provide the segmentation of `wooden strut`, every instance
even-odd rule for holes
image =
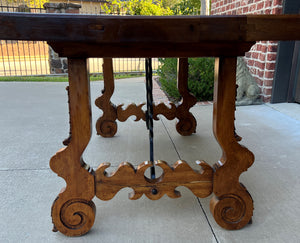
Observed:
[[[209,196],[212,192],[212,183],[213,169],[208,164],[203,161],[197,161],[197,164],[202,168],[201,172],[195,171],[184,161],[178,160],[171,168],[165,161],[154,161],[155,166],[159,166],[163,169],[163,173],[159,178],[151,179],[145,176],[145,171],[153,165],[150,161],[146,161],[141,164],[135,169],[130,163],[126,162],[122,163],[114,173],[109,174],[104,170],[111,165],[108,163],[102,163],[95,172],[96,196],[102,200],[109,200],[113,198],[117,192],[123,188],[128,187],[132,188],[133,192],[129,194],[129,199],[134,200],[139,199],[144,193],[149,199],[158,200],[165,194],[172,198],[177,198],[181,196],[180,192],[175,189],[179,186],[184,186],[191,190],[197,197],[203,198]]]
[[[113,67],[111,58],[103,58],[103,65],[104,88],[100,97],[96,99],[95,104],[103,111],[103,115],[97,120],[96,126],[97,134],[106,137],[113,137],[117,131],[117,126],[116,119],[124,123],[131,115],[136,117],[135,121],[146,120],[145,113],[142,108],[146,104],[144,103],[137,105],[132,103],[125,108],[123,108],[124,104],[116,106],[110,101],[112,94],[113,96],[114,88]],[[176,129],[179,134],[186,136],[196,132],[197,121],[189,111],[196,103],[198,99],[188,91],[188,58],[178,58],[178,89],[182,97],[182,102],[177,105],[171,102],[169,107],[163,103],[157,105],[153,103],[153,117],[155,120],[159,120],[158,115],[164,115],[168,120],[179,119],[176,125]]]

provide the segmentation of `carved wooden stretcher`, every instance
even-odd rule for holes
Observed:
[[[166,194],[174,199],[181,195],[175,188],[182,185],[188,187],[197,197],[208,197],[213,191],[214,195],[211,200],[210,209],[217,223],[225,229],[240,229],[250,221],[253,213],[253,201],[248,191],[239,181],[239,176],[251,166],[255,156],[246,148],[239,144],[235,135],[234,126],[236,83],[236,56],[242,56],[257,40],[300,40],[300,15],[280,16],[260,16],[166,17],[142,17],[86,16],[13,14],[0,13],[0,39],[17,40],[45,40],[62,56],[68,57],[69,73],[69,102],[71,135],[66,147],[57,152],[51,159],[50,164],[51,169],[66,181],[67,186],[59,194],[52,207],[52,217],[55,229],[70,237],[87,233],[93,225],[95,217],[95,206],[92,200],[95,196],[103,200],[110,200],[122,187],[130,187],[134,190],[129,199],[138,199],[144,194],[153,201]],[[213,129],[215,137],[223,151],[223,155],[213,168],[204,162],[197,162],[202,170],[195,171],[184,161],[177,161],[172,167],[162,160],[154,163],[163,169],[163,173],[159,178],[149,179],[144,176],[145,170],[152,165],[147,161],[140,164],[136,169],[130,163],[122,163],[115,173],[109,174],[105,171],[109,164],[103,163],[95,172],[83,161],[82,155],[91,137],[91,117],[90,94],[87,60],[88,57],[106,57],[105,65],[110,65],[110,57],[182,57],[183,72],[179,75],[186,75],[186,57],[215,56],[215,79],[213,121]],[[118,119],[122,120],[123,111],[117,109]],[[115,108],[109,105],[112,116],[116,116]],[[187,98],[187,102],[194,103],[193,99]],[[114,91],[106,90],[105,95]],[[106,81],[110,81],[109,72]],[[142,113],[139,117],[143,119]]]
[[[133,115],[136,117],[135,121],[139,121],[141,119],[145,121],[146,117],[145,113],[142,109],[145,103],[139,105],[133,104],[128,105],[124,110],[123,108],[123,104],[116,106],[110,102],[110,98],[112,97],[114,90],[114,83],[112,59],[110,58],[104,58],[103,62],[104,84],[103,94],[95,101],[96,106],[100,108],[103,112],[102,116],[97,121],[96,126],[97,134],[106,137],[113,137],[117,131],[117,125],[116,120],[123,122]],[[197,100],[195,96],[188,91],[188,58],[179,58],[178,65],[178,90],[182,97],[182,101],[178,104],[170,103],[170,108],[163,103],[157,105],[153,105],[154,120],[159,120],[158,115],[164,115],[168,120],[179,119],[176,125],[176,129],[179,134],[186,136],[196,132],[197,121],[190,111],[189,113],[190,108],[196,104]]]

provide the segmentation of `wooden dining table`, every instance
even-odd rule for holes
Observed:
[[[233,230],[242,228],[251,221],[253,213],[253,200],[246,187],[239,182],[239,178],[254,162],[254,154],[239,143],[240,138],[235,132],[236,62],[238,56],[243,56],[258,41],[300,40],[300,15],[255,15],[231,16],[98,16],[63,14],[0,13],[0,39],[5,40],[46,41],[62,57],[68,57],[70,136],[65,142],[65,147],[57,152],[50,160],[50,168],[66,181],[66,185],[55,199],[51,211],[54,230],[69,236],[78,236],[87,233],[94,224],[96,208],[92,200],[95,196],[102,200],[111,200],[121,188],[129,187],[134,190],[128,197],[134,201],[144,195],[155,201],[165,195],[176,199],[181,196],[176,188],[181,185],[188,188],[198,197],[204,198],[213,194],[210,204],[210,209],[217,223],[225,229]],[[180,160],[171,166],[167,162],[159,160],[142,162],[137,168],[127,162],[122,163],[115,172],[109,174],[106,170],[111,164],[103,163],[95,170],[83,160],[82,155],[90,140],[92,129],[89,73],[87,59],[92,57],[104,58],[104,90],[98,101],[99,108],[104,110],[102,121],[96,126],[103,127],[103,131],[113,136],[114,132],[110,127],[102,124],[103,120],[115,127],[116,120],[125,121],[127,116],[139,114],[140,118],[145,120],[145,112],[133,104],[128,110],[111,104],[110,98],[114,90],[111,58],[120,57],[162,58],[173,57],[179,58],[178,77],[179,88],[184,98],[182,103],[171,108],[163,104],[153,104],[154,117],[160,114],[183,121],[183,128],[178,128],[181,135],[190,135],[195,129],[196,121],[188,109],[195,104],[195,98],[188,92],[187,85],[188,57],[215,57],[215,71],[213,113],[213,128],[214,135],[223,152],[221,158],[212,166],[203,161],[197,161],[200,170],[193,170],[186,161]],[[148,178],[144,172],[153,165],[162,168],[163,172],[158,178]]]

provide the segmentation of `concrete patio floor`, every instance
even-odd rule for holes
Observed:
[[[93,198],[97,208],[95,223],[91,231],[83,237],[69,238],[58,232],[53,234],[50,212],[52,202],[66,183],[49,169],[49,160],[62,146],[62,142],[68,135],[69,131],[67,97],[65,89],[66,83],[30,83],[2,82],[0,86],[0,205],[0,242],[158,242],[300,242],[300,209],[299,205],[300,191],[300,104],[291,104],[265,105],[238,107],[236,113],[236,126],[238,134],[243,137],[242,143],[254,153],[256,158],[254,165],[240,177],[240,181],[247,187],[254,200],[254,209],[253,224],[237,231],[228,231],[221,228],[216,224],[209,210],[210,197],[198,200],[187,188],[179,188],[183,196],[178,199],[163,198],[157,201],[151,201],[144,196],[136,201],[127,200],[130,189],[124,189],[111,200],[106,202]],[[189,137],[183,137],[177,134],[174,121],[169,121],[163,118],[155,123],[155,158],[165,160],[171,165],[179,159],[186,160],[196,169],[195,160],[201,159],[212,165],[221,157],[221,151],[213,136],[212,129],[212,105],[197,105],[191,109],[198,122],[197,133]],[[91,141],[84,154],[85,162],[96,168],[101,162],[111,162],[113,171],[123,160],[137,165],[148,159],[148,134],[143,121],[135,122],[130,119],[123,123],[118,122],[118,134],[113,138],[103,138],[95,135],[94,130]],[[112,101],[116,103],[144,102],[145,90],[143,78],[116,81],[116,91]],[[92,105],[103,87],[103,82],[91,82]],[[93,126],[101,113],[93,104]]]

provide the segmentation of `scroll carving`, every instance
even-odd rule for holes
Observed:
[[[117,109],[117,117],[119,121],[123,122],[127,120],[130,116],[134,116],[136,117],[135,121],[144,120],[145,122],[145,113],[142,108],[145,104],[146,103],[142,103],[138,105],[137,105],[133,103],[129,105],[124,109],[123,108],[123,104],[117,106],[116,111]],[[170,107],[163,103],[161,103],[157,105],[153,104],[153,119],[158,120],[159,120],[158,115],[164,115],[168,120],[172,120],[176,118],[177,114],[177,108],[175,104],[174,103],[170,103]]]
[[[137,117],[136,118],[135,121],[139,121],[141,119],[145,121],[145,114],[142,108],[145,104],[146,103],[141,103],[141,104],[137,106],[137,105],[132,103],[125,108],[127,109],[123,109],[123,104],[117,106],[117,116],[118,120],[122,122],[126,121],[129,117],[133,115]]]
[[[117,131],[117,125],[116,121],[117,117],[117,110],[114,104],[112,104],[110,100],[112,95],[113,95],[114,89],[114,81],[113,72],[112,59],[110,58],[104,58],[103,61],[103,68],[104,84],[104,88],[102,92],[102,96],[96,99],[95,103],[97,107],[98,107],[103,111],[103,115],[97,121],[96,126],[97,134],[98,134],[104,137],[113,137]]]
[[[155,179],[151,179],[145,176],[145,173],[148,168],[152,166],[152,162],[146,161],[141,164],[135,169],[130,163],[126,162],[122,163],[114,173],[109,174],[105,171],[110,165],[110,163],[102,163],[95,172],[96,195],[99,199],[106,200],[112,199],[121,188],[129,187],[133,189],[133,192],[129,194],[129,199],[134,200],[139,199],[144,194],[150,199],[155,200],[159,199],[165,194],[172,198],[177,198],[181,196],[180,192],[175,189],[179,186],[184,186],[188,188],[198,197],[203,198],[209,196],[212,192],[212,184],[213,170],[208,164],[203,161],[196,162],[201,166],[201,171],[194,171],[185,161],[179,160],[171,167],[165,162],[160,160],[155,162],[155,166],[160,166],[163,170],[163,174],[159,177]]]

